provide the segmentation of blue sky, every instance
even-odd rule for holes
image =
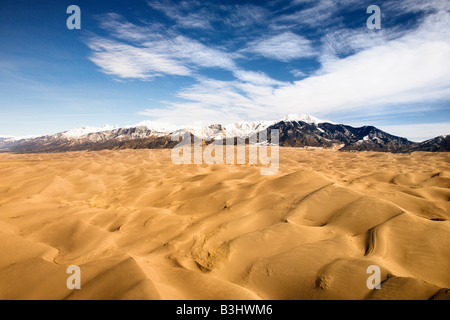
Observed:
[[[355,125],[374,125],[391,133],[419,141],[450,132],[450,2],[443,0],[426,1],[422,0],[368,1],[361,0],[183,1],[144,0],[124,1],[33,1],[7,0],[0,4],[0,136],[42,135],[68,130],[79,126],[132,125],[147,119],[177,125],[191,125],[195,122],[224,123],[240,120],[273,120],[292,113],[305,113],[334,122]],[[81,30],[69,30],[66,25],[68,5],[78,5],[81,10]],[[381,7],[381,30],[368,30],[366,22],[370,15],[365,12],[370,4]]]

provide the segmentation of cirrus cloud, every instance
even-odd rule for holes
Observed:
[[[244,51],[255,53],[266,58],[283,61],[288,61],[296,59],[314,56],[318,54],[312,45],[312,41],[289,31],[270,37],[265,37],[252,41]]]

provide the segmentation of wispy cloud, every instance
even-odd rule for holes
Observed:
[[[163,32],[164,28],[160,23],[155,23],[144,25],[139,26],[129,22],[122,16],[118,14],[114,13],[107,13],[96,16],[100,27],[116,38],[132,42],[136,41],[136,42],[148,40],[150,38],[154,37],[158,38],[160,33]]]
[[[190,1],[182,1],[177,3],[166,1],[153,0],[148,2],[148,5],[154,9],[163,12],[168,17],[176,22],[177,26],[190,29],[213,29],[209,21],[215,19],[214,13],[206,8],[201,2],[192,0]]]
[[[398,104],[427,101],[450,98],[450,70],[444,67],[450,58],[450,43],[449,30],[444,26],[450,22],[449,14],[441,14],[430,17],[422,27],[414,32],[398,39],[386,42],[379,46],[375,46],[343,59],[337,60],[326,65],[314,76],[276,90],[270,101],[272,105],[282,110],[294,108],[307,112],[328,113],[337,111],[364,110],[363,108],[377,108],[381,109]]]
[[[374,32],[366,28],[350,29],[342,29],[330,31],[321,38],[321,56],[320,58],[323,65],[330,60],[337,60],[343,57],[349,56],[361,51],[374,47],[382,45],[388,41],[400,37],[406,33],[394,33],[391,28],[388,32],[384,29]]]
[[[220,20],[225,24],[230,27],[235,28],[243,28],[256,25],[261,25],[265,23],[270,15],[268,11],[264,8],[259,6],[247,4],[242,4],[238,5],[230,5],[226,6],[224,5],[220,6],[221,13],[223,13]]]
[[[245,83],[249,83],[257,85],[266,86],[279,86],[284,84],[283,82],[275,80],[266,75],[265,73],[261,72],[257,72],[241,70],[237,70],[234,72],[234,76],[241,81]]]
[[[317,55],[317,53],[314,49],[310,40],[304,37],[288,31],[271,37],[265,37],[252,41],[244,51],[256,53],[263,57],[283,61],[288,61],[301,58],[309,57]]]
[[[170,31],[161,31],[157,33],[146,33],[148,26],[137,26],[116,15],[107,15],[102,23],[102,27],[112,32],[116,39],[97,36],[92,36],[87,40],[87,44],[92,51],[89,59],[101,68],[104,73],[123,79],[133,79],[147,80],[164,75],[177,75],[181,76],[194,75],[196,68],[217,68],[232,70],[237,69],[231,54],[222,50],[209,47],[196,40],[184,36],[176,32]]]
[[[359,6],[363,8],[359,0],[318,0],[314,1],[308,0],[295,0],[291,2],[291,7],[299,9],[277,16],[272,22],[272,28],[279,29],[285,27],[291,28],[296,26],[300,26],[327,28],[333,25],[339,25],[343,16],[336,14],[340,11],[352,6]]]
[[[445,0],[416,0],[412,1],[408,0],[399,0],[397,1],[389,1],[383,4],[383,8],[389,10],[393,12],[404,13],[411,13],[424,12],[428,14],[432,14],[441,11],[450,11],[450,5],[449,1]]]
[[[290,71],[290,72],[293,76],[297,78],[304,77],[307,75],[306,73],[298,69],[293,69],[291,70]]]
[[[183,100],[176,102],[167,102],[167,108],[157,110],[153,109],[144,110],[141,114],[157,118],[163,121],[170,121],[182,125],[188,125],[200,120],[205,123],[224,122],[228,122],[240,120],[271,119],[279,115],[273,108],[271,112],[266,103],[260,103],[264,98],[272,95],[275,88],[285,84],[285,83],[275,81],[262,74],[244,71],[238,71],[234,74],[239,78],[237,80],[229,81],[224,81],[208,78],[199,78],[197,83],[178,92],[177,97]]]
[[[212,2],[206,2],[191,0],[178,2],[157,0],[147,1],[150,7],[163,13],[169,18],[174,21],[178,28],[194,29],[213,30],[213,24],[221,24],[233,28],[245,28],[256,25],[263,25],[267,20],[270,15],[267,9],[261,6],[243,3],[241,4],[230,4],[232,3],[223,4]]]
[[[183,76],[191,74],[191,70],[183,64],[167,55],[156,52],[153,47],[138,47],[126,44],[113,40],[97,37],[89,39],[88,46],[93,51],[89,59],[101,68],[104,73],[125,79],[130,78],[143,80],[147,80],[162,74],[171,75],[179,75]]]

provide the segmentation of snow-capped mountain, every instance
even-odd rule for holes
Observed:
[[[0,136],[0,150],[16,144],[20,141],[35,138],[35,136],[20,136],[16,137],[10,136]]]
[[[16,139],[12,137],[0,137],[0,149],[16,141]]]
[[[181,129],[181,127],[169,123],[159,122],[149,120],[145,120],[135,125],[127,126],[123,127],[126,128],[141,127],[145,127],[156,135],[166,135]]]
[[[281,119],[272,121],[243,121],[226,124],[216,124],[203,127],[184,128],[165,123],[160,123],[152,121],[144,121],[136,125],[119,128],[115,126],[104,126],[100,128],[90,127],[82,127],[56,134],[18,140],[10,137],[0,138],[0,152],[58,152],[88,150],[117,149],[173,148],[179,141],[172,141],[172,136],[183,136],[187,134],[209,141],[235,137],[243,138],[248,142],[249,138],[267,129],[269,142],[271,142],[270,129],[279,129],[279,146],[292,147],[333,147],[345,151],[409,152],[418,150],[437,151],[449,151],[444,149],[449,137],[430,141],[419,144],[400,137],[391,135],[372,126],[367,126],[356,128],[319,119],[309,115],[302,115],[290,114]]]
[[[236,137],[243,138],[247,138],[261,131],[265,130],[276,122],[274,121],[259,121],[247,122],[241,121],[223,125],[221,124],[210,125],[202,128],[185,128],[177,130],[178,133],[188,132],[192,134],[205,140],[214,140],[226,138],[232,138]]]
[[[247,138],[261,131],[265,130],[269,127],[281,121],[288,122],[298,122],[300,121],[312,124],[318,124],[324,122],[326,122],[309,115],[290,114],[279,120],[268,121],[264,120],[260,121],[241,121],[225,124],[215,124],[202,127],[188,127],[176,126],[169,124],[159,123],[152,121],[144,121],[132,127],[145,126],[151,131],[158,135],[166,135],[176,133],[181,135],[187,132],[207,140],[219,139],[225,137],[240,137]]]
[[[106,131],[117,129],[119,128],[116,126],[105,125],[101,127],[91,127],[85,126],[76,128],[62,133],[65,137],[70,138],[80,138],[91,133]]]
[[[280,120],[280,121],[287,122],[304,122],[309,124],[313,124],[317,125],[321,123],[326,123],[324,122],[332,123],[329,121],[324,121],[310,115],[300,114],[289,114]]]

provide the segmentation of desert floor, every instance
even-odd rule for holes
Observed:
[[[274,176],[261,176],[259,165],[176,165],[171,162],[170,150],[133,150],[27,155],[0,154],[0,299],[409,299],[450,298],[450,271],[450,153],[383,154],[370,152],[350,153],[322,150],[308,150],[280,148],[280,171]],[[69,290],[65,284],[69,276],[65,271],[69,265],[78,265],[81,271],[81,289]],[[377,265],[381,270],[381,290],[369,290],[367,267]]]

